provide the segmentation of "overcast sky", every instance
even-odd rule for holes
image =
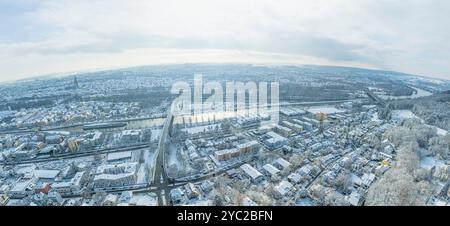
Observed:
[[[103,68],[166,63],[224,62],[298,64],[318,64],[352,66],[392,70],[440,78],[450,78],[450,0],[410,0],[406,1],[392,0],[274,0],[270,1],[258,0],[132,0],[0,0],[0,81],[12,80],[45,74]]]

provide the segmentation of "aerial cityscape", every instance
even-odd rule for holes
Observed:
[[[129,219],[152,221],[159,218],[165,223],[264,223],[285,220],[297,223],[299,218],[334,220],[363,215],[349,211],[331,216],[324,209],[369,209],[368,218],[383,222],[396,211],[372,212],[371,206],[450,206],[450,0],[189,0],[0,0],[0,206],[2,215],[12,219],[5,210],[32,209],[36,217],[20,212],[20,216],[35,221],[50,212],[73,209],[88,212],[76,215],[70,210],[67,221],[88,219],[88,213],[101,220],[126,221],[122,225],[132,225]],[[309,216],[311,209],[320,213],[318,217]],[[104,217],[97,215],[99,209],[107,210]],[[404,218],[415,219],[409,210]],[[426,217],[427,221],[441,217]]]
[[[0,128],[0,204],[10,206],[20,205],[31,206],[323,206],[400,205],[448,205],[450,200],[450,136],[447,132],[450,128],[450,81],[393,72],[341,67],[252,65],[248,64],[181,64],[137,67],[49,77],[40,77],[1,85]],[[224,114],[223,108],[219,111],[180,115],[173,114],[171,105],[178,96],[170,90],[175,81],[187,81],[194,84],[194,74],[202,73],[204,82],[217,81],[225,86],[226,80],[238,83],[279,81],[278,119],[275,124],[261,124],[274,116],[251,110],[245,114]]]

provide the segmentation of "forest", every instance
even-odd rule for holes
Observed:
[[[397,110],[402,110],[406,109],[411,110],[414,114],[423,119],[426,123],[446,130],[450,130],[450,91],[441,93],[432,95],[433,96],[423,97],[411,100],[395,100],[390,103],[393,108]]]

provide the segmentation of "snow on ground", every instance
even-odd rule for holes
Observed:
[[[155,194],[151,193],[152,194],[136,194],[131,198],[130,203],[131,203],[137,206],[157,206],[158,202],[157,201],[157,197]]]
[[[332,114],[345,112],[345,110],[341,110],[334,107],[329,107],[323,106],[321,107],[312,107],[307,109],[307,111],[312,112],[310,113],[316,114],[321,112],[327,114]]]
[[[167,159],[168,166],[172,166],[174,165],[178,167],[181,165],[178,159],[177,155],[177,151],[178,151],[175,145],[169,145],[169,152],[168,161]]]
[[[405,119],[417,118],[417,116],[409,110],[394,110],[392,113],[392,114],[394,118]]]
[[[444,136],[448,134],[448,131],[445,130],[440,128],[436,127],[437,131],[437,134],[441,136]]]
[[[421,168],[430,169],[435,166],[441,166],[445,165],[442,161],[435,159],[437,158],[431,157],[423,157],[420,162],[420,166]]]
[[[392,118],[395,119],[399,120],[406,119],[411,119],[415,118],[421,120],[423,124],[424,122],[424,120],[417,116],[410,110],[393,110],[392,113]]]
[[[151,131],[152,133],[151,137],[151,141],[157,141],[159,138],[161,133],[161,129],[156,129]]]
[[[145,164],[142,164],[139,169],[137,175],[137,182],[138,184],[142,183],[146,183],[147,181],[146,173],[146,169]]]
[[[156,150],[154,150],[147,149],[144,154],[145,162],[149,170],[154,168],[154,166],[156,159]],[[151,177],[151,175],[148,176]],[[150,172],[152,172],[151,170]]]
[[[372,117],[371,121],[375,122],[379,122],[383,120],[380,120],[377,112],[374,112],[372,116]]]
[[[67,136],[70,136],[70,132],[66,131],[46,131],[46,133],[51,134],[59,134]]]
[[[395,119],[410,119],[414,118],[419,119],[423,122],[421,123],[425,123],[424,120],[417,116],[410,110],[395,110],[393,111],[392,112],[392,118]],[[448,133],[449,132],[445,130],[431,125],[428,125],[437,129],[437,134],[443,136],[447,135]]]

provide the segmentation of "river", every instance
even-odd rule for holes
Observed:
[[[407,99],[414,99],[422,97],[430,96],[434,94],[425,90],[414,87],[410,87],[412,88],[416,90],[416,91],[413,95],[405,96],[396,96],[384,95],[380,95],[378,96],[384,100],[388,100],[388,99],[392,100]]]

